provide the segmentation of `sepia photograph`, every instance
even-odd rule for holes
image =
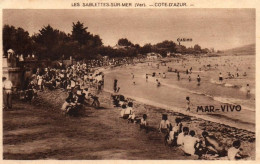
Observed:
[[[249,161],[256,160],[256,10],[252,8],[185,8],[181,9],[167,8],[161,9],[147,8],[133,9],[109,8],[103,9],[2,9],[2,131],[3,160],[236,160]]]

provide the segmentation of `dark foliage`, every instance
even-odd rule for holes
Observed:
[[[151,52],[160,53],[163,57],[168,53],[195,54],[204,53],[208,53],[210,49],[203,49],[197,44],[193,47],[187,48],[182,45],[178,45],[172,41],[166,40],[162,42],[152,45],[150,43],[143,46],[141,46],[138,44],[134,44],[126,38],[122,38],[118,40],[118,48],[113,48],[109,46],[104,46],[101,39],[99,35],[95,35],[88,32],[88,27],[85,27],[84,24],[78,21],[78,22],[72,24],[72,30],[71,34],[67,34],[64,32],[54,28],[49,25],[42,27],[37,34],[30,36],[28,32],[21,28],[15,28],[14,26],[4,25],[3,30],[3,50],[6,55],[7,49],[13,49],[17,55],[23,54],[26,56],[31,54],[35,54],[39,59],[44,60],[52,60],[69,59],[70,56],[78,60],[101,58],[102,56],[117,57],[132,57],[141,56]]]

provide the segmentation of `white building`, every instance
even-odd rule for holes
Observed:
[[[150,52],[152,53],[147,53],[147,59],[150,60],[155,60],[159,58],[163,58],[162,57],[159,53]]]

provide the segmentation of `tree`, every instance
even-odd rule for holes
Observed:
[[[49,25],[48,26],[44,26],[40,31],[39,29],[39,34],[37,34],[32,37],[35,42],[36,53],[37,53],[39,58],[42,59],[48,59],[55,60],[60,59],[63,54],[62,50],[66,40],[68,41],[69,39],[67,35],[63,32],[58,31],[60,30],[54,29]]]
[[[172,41],[164,40],[166,41],[160,42],[162,43],[157,43],[155,46],[159,49],[164,49],[169,52],[175,52],[176,50],[176,43],[175,43]]]
[[[152,46],[149,42],[149,44],[145,44],[144,46],[140,48],[140,53],[143,54],[149,53],[152,52]]]
[[[185,46],[183,45],[176,45],[176,51],[177,53],[181,53],[182,54],[187,53],[187,50]]]
[[[82,45],[86,44],[87,40],[91,39],[89,38],[91,37],[89,32],[87,32],[88,27],[84,27],[84,24],[79,22],[79,21],[75,24],[73,21],[72,32],[72,39],[76,41],[78,41],[79,44]]]
[[[194,51],[197,53],[201,53],[201,47],[197,44],[195,45],[194,46]]]
[[[21,28],[20,27],[16,29],[14,26],[4,25],[3,30],[3,50],[5,54],[9,48],[14,50],[16,54],[28,54],[32,53],[33,49],[32,43],[32,39],[30,37],[28,32]]]
[[[78,42],[78,48],[75,52],[76,56],[76,58],[80,59],[87,58],[91,58],[96,57],[94,56],[98,54],[97,52],[98,47],[102,46],[103,45],[102,40],[101,40],[99,35],[94,35],[87,31],[88,27],[84,27],[84,24],[78,21],[79,22],[75,23],[73,22],[72,30],[72,34],[71,36],[72,40]]]
[[[134,46],[133,43],[131,43],[128,39],[124,38],[122,38],[118,40],[118,45],[123,46],[129,47],[130,46]]]

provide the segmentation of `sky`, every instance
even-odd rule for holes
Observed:
[[[54,28],[67,33],[71,33],[72,29],[72,22],[80,21],[87,27],[90,33],[100,36],[104,44],[107,45],[113,46],[117,44],[118,39],[122,38],[126,38],[135,44],[139,44],[142,46],[147,43],[155,44],[167,40],[171,40],[177,43],[177,38],[191,38],[193,42],[183,42],[182,44],[188,47],[198,44],[203,48],[213,48],[216,50],[223,50],[242,46],[255,43],[255,9],[73,9],[3,9],[3,25],[5,24],[12,25],[16,27],[21,27],[32,35],[39,32],[41,28],[49,24]]]

